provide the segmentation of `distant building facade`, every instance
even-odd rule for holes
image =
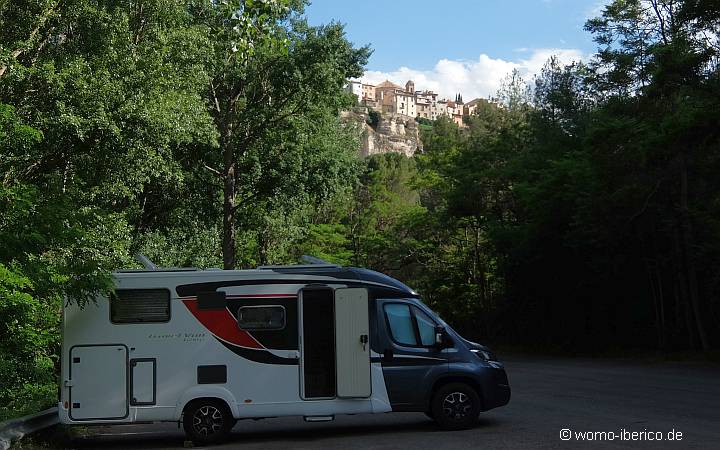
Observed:
[[[404,88],[389,81],[385,81],[375,86],[376,99],[382,111],[392,113],[401,114],[412,117],[416,117],[417,113],[414,92],[409,92]]]
[[[435,120],[438,116],[438,95],[431,91],[416,91],[415,93],[417,113],[417,117],[426,118],[430,120]]]
[[[378,111],[403,115],[415,118],[422,118],[430,120],[435,120],[442,116],[447,116],[460,127],[465,127],[463,117],[474,115],[480,103],[487,101],[482,99],[475,99],[463,104],[461,95],[457,94],[455,100],[439,99],[436,92],[416,90],[413,80],[408,80],[404,87],[387,80],[377,85],[368,84],[350,80],[345,88],[357,97],[359,103]]]
[[[363,101],[370,100],[375,101],[376,99],[376,89],[374,85],[368,84],[362,84],[361,88],[362,92],[362,99]]]
[[[351,80],[347,82],[346,86],[346,90],[351,93],[355,95],[357,98],[359,103],[362,102],[362,83],[359,81],[355,81]]]
[[[482,104],[489,104],[488,100],[477,98],[470,101],[464,105],[464,115],[468,116],[472,116],[476,114],[478,107]]]

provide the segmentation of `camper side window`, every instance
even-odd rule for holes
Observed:
[[[280,305],[269,305],[267,306],[248,306],[240,307],[238,311],[238,327],[244,330],[281,330],[285,328],[286,318],[285,308]]]
[[[116,324],[137,323],[157,323],[168,322],[170,319],[170,292],[166,289],[119,289],[110,295],[110,316],[111,322]]]

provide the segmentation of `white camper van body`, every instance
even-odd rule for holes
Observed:
[[[116,291],[110,298],[102,297],[82,309],[70,303],[64,307],[59,413],[61,424],[102,424],[160,421],[182,421],[189,405],[206,398],[226,406],[234,419],[302,415],[308,420],[330,420],[336,414],[380,413],[405,410],[429,411],[432,392],[444,384],[464,378],[486,399],[477,411],[505,404],[509,399],[509,388],[502,364],[475,356],[479,350],[450,330],[445,345],[437,345],[434,332],[449,327],[421,303],[414,292],[396,280],[368,270],[314,265],[259,268],[255,270],[163,270],[121,271],[114,274]],[[395,342],[397,310],[413,309],[414,345]],[[473,368],[451,370],[453,361],[467,365],[467,358],[472,358]],[[419,334],[427,334],[427,326],[433,326],[433,343]],[[482,369],[492,370],[493,375],[481,375]],[[499,397],[488,391],[501,389]]]

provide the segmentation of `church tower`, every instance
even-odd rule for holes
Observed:
[[[415,86],[413,81],[412,80],[408,80],[405,86],[407,92],[414,93],[415,91]]]

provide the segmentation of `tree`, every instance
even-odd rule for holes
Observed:
[[[642,218],[656,227],[665,221],[667,213],[674,215],[673,226],[662,231],[670,233],[676,243],[673,256],[678,297],[683,299],[693,324],[690,336],[696,335],[701,347],[706,350],[711,346],[703,320],[704,316],[698,279],[695,230],[698,224],[692,213],[692,184],[701,181],[693,178],[693,172],[704,159],[703,150],[708,140],[715,141],[715,134],[707,128],[708,122],[697,114],[708,107],[706,98],[715,85],[713,72],[717,70],[712,41],[705,36],[716,31],[712,14],[699,2],[636,0],[609,4],[600,18],[588,22],[587,29],[596,34],[596,39],[602,47],[595,78],[598,88],[605,90],[618,110],[629,116],[644,117],[638,124],[642,126],[635,147],[644,153],[645,163],[639,179],[648,179],[644,203],[632,217],[634,221]],[[663,311],[666,303],[659,282],[652,282],[657,304],[659,329],[664,329]],[[662,258],[654,248],[648,258],[657,262]],[[636,100],[627,99],[628,93],[635,93]],[[659,215],[652,219],[653,210]]]
[[[223,265],[227,270],[236,266],[236,241],[237,211],[244,205],[268,195],[276,188],[277,176],[273,177],[273,168],[253,173],[253,161],[257,161],[263,150],[275,152],[270,162],[275,161],[280,166],[293,149],[290,141],[282,148],[268,149],[266,143],[281,132],[288,139],[296,127],[296,118],[318,114],[320,110],[334,111],[351,101],[341,88],[347,78],[359,76],[369,54],[368,49],[353,49],[344,37],[341,25],[313,28],[292,17],[302,10],[302,3],[276,0],[268,2],[247,2],[212,5],[200,16],[216,36],[221,36],[213,43],[213,63],[209,66],[210,84],[207,91],[211,114],[220,137],[219,146],[220,155],[209,154],[205,160],[206,168],[218,177],[223,185]],[[292,24],[289,29],[282,25],[288,21]]]
[[[0,204],[0,308],[8,321],[0,321],[0,333],[9,338],[0,359],[8,362],[1,371],[17,366],[17,377],[3,372],[0,397],[15,410],[35,398],[45,402],[53,389],[52,366],[57,360],[59,306],[63,300],[85,304],[113,288],[110,271],[133,264],[129,255],[141,249],[169,264],[213,266],[219,259],[223,185],[203,164],[223,167],[223,138],[217,120],[239,127],[232,129],[233,168],[243,187],[238,189],[244,204],[235,203],[247,229],[246,261],[287,256],[268,253],[274,246],[271,233],[290,221],[297,235],[284,237],[278,248],[288,248],[304,231],[304,215],[355,180],[357,168],[355,132],[342,126],[335,113],[347,102],[340,85],[347,73],[357,73],[369,51],[351,48],[338,24],[316,29],[290,17],[299,7],[283,1],[205,2],[173,0],[113,1],[62,0],[56,1],[0,2]],[[213,113],[215,93],[229,118]],[[38,335],[17,332],[22,327],[37,328]],[[30,391],[21,391],[14,383],[25,383]],[[247,147],[236,146],[250,136]]]

